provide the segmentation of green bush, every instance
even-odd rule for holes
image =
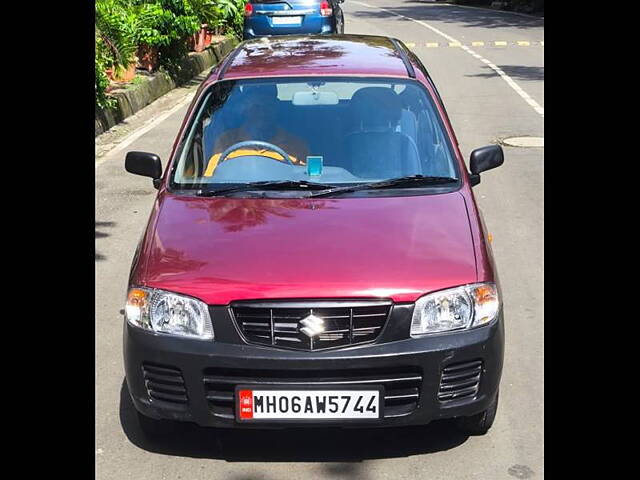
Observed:
[[[134,57],[137,45],[135,33],[138,27],[136,14],[130,9],[127,0],[96,0],[96,7],[95,25],[96,33],[96,56],[100,56],[103,61],[107,63],[107,68],[126,69],[135,59]]]
[[[109,85],[109,80],[105,73],[105,64],[96,57],[95,60],[95,82],[96,106],[102,109],[105,109],[111,107],[115,104],[115,100],[111,98],[105,93]]]
[[[244,18],[244,8],[246,1],[244,0],[216,0],[215,2],[217,7],[218,15],[218,20],[215,26],[240,38],[242,37],[242,33]]]
[[[105,73],[108,68],[117,72],[127,68],[135,59],[136,43],[135,34],[137,27],[137,21],[135,13],[131,11],[129,2],[125,0],[97,0],[95,8],[95,77],[96,105],[103,109],[110,106],[115,102],[106,95],[106,90],[109,85],[109,80]]]
[[[218,9],[216,4],[216,0],[188,0],[195,15],[200,19],[201,23],[207,24],[211,27],[215,26],[219,20],[219,14]]]
[[[207,24],[218,33],[232,34],[239,37],[242,33],[244,0],[96,0],[95,41],[96,105],[104,108],[114,103],[105,92],[110,83],[104,71],[111,69],[117,72],[128,67],[134,61],[137,48],[142,45],[157,48],[161,66],[176,78],[181,78],[183,61],[188,52],[187,39],[200,30],[201,24]]]
[[[201,22],[191,6],[190,1],[184,0],[133,0],[134,7],[138,20],[138,27],[136,41],[140,44],[145,44],[150,46],[165,47],[169,46],[172,42],[184,40],[199,30]]]
[[[181,71],[181,61],[187,53],[186,41],[189,36],[195,33],[200,29],[201,21],[194,11],[189,0],[131,0],[133,8],[137,16],[138,24],[136,38],[137,44],[158,47],[160,64],[174,76],[179,76]]]

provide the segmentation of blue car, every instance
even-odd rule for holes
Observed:
[[[249,0],[245,7],[245,17],[243,35],[243,39],[249,39],[262,36],[273,35],[304,34],[339,34],[344,33],[344,17],[340,4],[345,0]]]

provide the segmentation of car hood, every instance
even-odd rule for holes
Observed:
[[[457,192],[444,194],[396,197],[323,199],[208,198],[175,196],[167,193],[161,194],[156,204],[140,254],[135,283],[194,296],[210,304],[227,304],[232,301],[252,299],[335,298],[375,297],[392,299],[397,302],[410,302],[427,292],[476,281],[476,264],[468,217],[463,196]]]

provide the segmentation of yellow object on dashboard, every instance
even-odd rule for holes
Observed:
[[[272,159],[284,162],[286,161],[283,156],[276,152],[265,149],[239,149],[232,152],[227,156],[227,160],[243,156],[257,155],[272,158]],[[206,177],[212,176],[214,171],[218,164],[221,154],[220,152],[211,156],[204,175]],[[289,155],[291,161],[295,164],[299,163],[296,157]]]

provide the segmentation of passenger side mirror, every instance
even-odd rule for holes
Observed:
[[[502,165],[504,161],[504,157],[502,147],[499,145],[488,145],[490,146],[481,147],[472,151],[470,157],[470,168],[471,172],[470,179],[471,185],[474,186],[480,183],[480,173],[484,171],[492,169]]]
[[[158,155],[151,153],[131,151],[127,153],[125,161],[125,168],[127,172],[138,175],[150,177],[153,179],[153,184],[156,189],[159,188],[162,175],[162,168],[161,161]]]

